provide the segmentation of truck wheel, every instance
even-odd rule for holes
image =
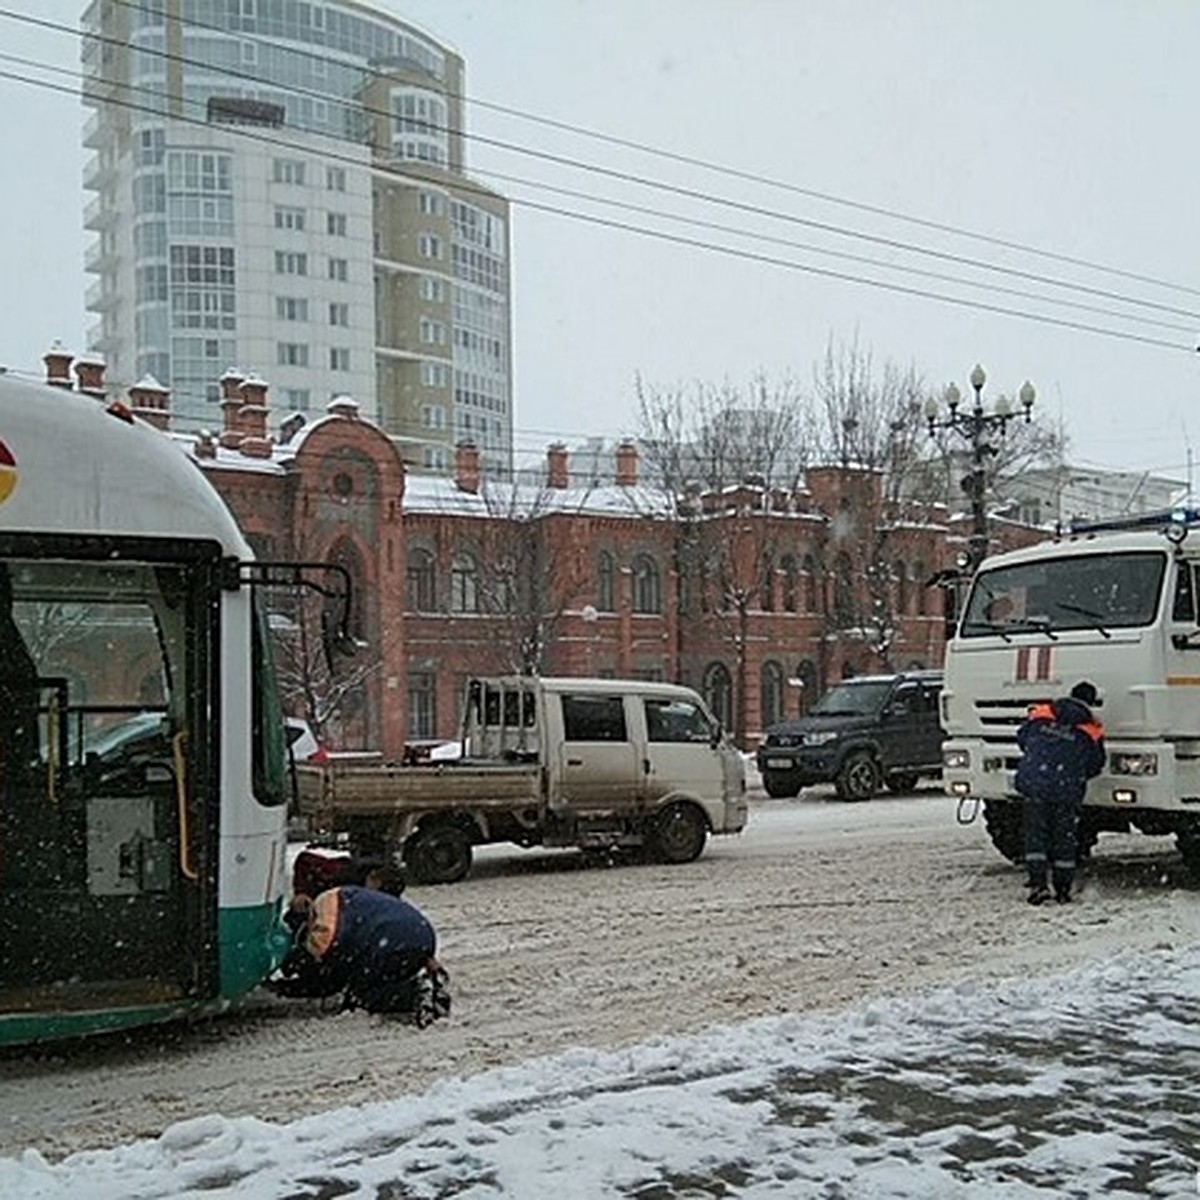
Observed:
[[[682,864],[695,860],[703,850],[707,836],[707,827],[704,817],[692,804],[677,803],[669,806],[658,815],[654,822],[650,839],[650,846],[653,854],[660,861],[671,864]]]
[[[1022,805],[1017,801],[989,800],[984,802],[984,820],[987,831],[996,849],[1012,863],[1021,864],[1024,859],[1024,839],[1022,825]]]
[[[1200,880],[1200,824],[1190,823],[1176,831],[1176,845],[1186,867],[1193,878]]]
[[[918,780],[918,774],[909,772],[891,774],[886,781],[888,789],[894,794],[904,794],[911,793],[916,787]]]
[[[778,778],[768,775],[763,775],[763,787],[769,797],[777,799],[794,797],[798,795],[801,789],[799,784],[790,781],[785,778]]]
[[[878,788],[878,771],[872,755],[866,750],[859,750],[849,754],[838,771],[834,783],[838,795],[842,800],[861,801],[869,800],[875,795]]]
[[[404,846],[404,861],[417,882],[433,884],[460,882],[468,873],[472,862],[472,847],[466,833],[456,825],[440,824],[420,828],[407,839]]]

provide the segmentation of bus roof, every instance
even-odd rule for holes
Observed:
[[[0,532],[56,532],[174,538],[203,538],[218,542],[224,553],[248,560],[254,556],[222,498],[173,439],[142,421],[113,414],[107,402],[89,395],[0,375]]]

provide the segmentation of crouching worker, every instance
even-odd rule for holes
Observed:
[[[362,1008],[371,1013],[409,1015],[420,1028],[449,1013],[448,975],[436,960],[436,934],[430,922],[415,906],[400,897],[381,890],[357,886],[338,886],[323,891],[297,912],[296,943],[269,986],[284,997],[330,997],[342,994],[342,1009]]]

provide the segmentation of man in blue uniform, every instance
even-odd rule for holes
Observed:
[[[1076,869],[1079,814],[1088,780],[1099,773],[1105,761],[1104,729],[1090,711],[1098,699],[1095,687],[1084,680],[1073,687],[1070,696],[1033,707],[1017,733],[1022,755],[1016,774],[1016,787],[1022,796],[1026,867],[1028,871],[1029,903],[1039,905],[1049,899],[1048,874],[1058,903],[1068,903]]]
[[[413,905],[402,898],[374,888],[347,885],[326,889],[310,901],[297,932],[297,943],[281,967],[272,989],[284,996],[330,997],[342,992],[344,1008],[363,1008],[372,1013],[400,1013],[412,1015],[420,1026],[450,1011],[446,974],[436,959],[436,934],[429,920]]]

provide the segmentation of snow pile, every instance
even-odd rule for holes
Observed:
[[[342,1108],[279,1126],[253,1119],[209,1116],[173,1125],[158,1139],[71,1156],[52,1166],[35,1151],[0,1161],[0,1195],[28,1200],[144,1200],[185,1197],[310,1197],[352,1194],[381,1197],[681,1197],[698,1195],[1017,1198],[1044,1194],[1133,1196],[1194,1194],[1200,1159],[1200,946],[1121,955],[1102,965],[1050,978],[988,986],[966,984],[918,998],[865,1004],[832,1018],[772,1017],[691,1037],[654,1040],[621,1052],[579,1049],[485,1074],[435,1083],[427,1092],[361,1108]]]

